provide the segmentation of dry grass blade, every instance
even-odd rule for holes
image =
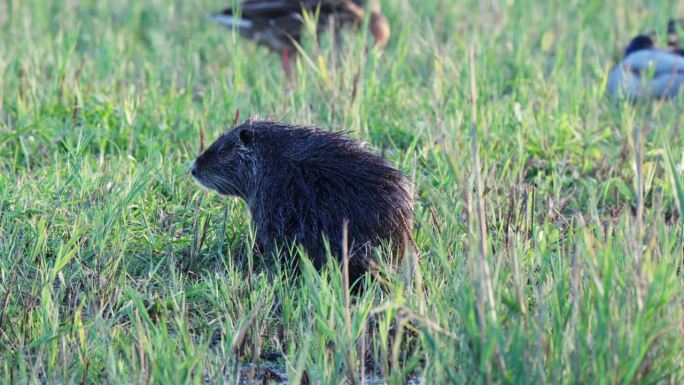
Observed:
[[[231,124],[231,128],[235,128],[238,125],[240,117],[240,108],[236,109],[235,114],[233,120]]]
[[[352,385],[357,384],[357,372],[353,353],[355,344],[354,343],[352,334],[351,311],[350,286],[349,267],[348,236],[348,222],[346,219],[343,224],[342,250],[343,258],[344,302],[344,318],[348,344],[347,349],[347,363],[348,379]]]
[[[477,198],[477,212],[479,236],[479,258],[481,289],[481,294],[485,295],[487,300],[489,317],[491,322],[497,323],[496,302],[495,304],[494,293],[489,265],[487,261],[487,250],[488,246],[487,235],[487,229],[483,191],[483,183],[481,173],[481,164],[479,154],[479,145],[477,131],[477,96],[475,62],[473,48],[470,46],[469,53],[470,80],[471,92],[472,122],[470,127],[471,139],[471,146]],[[500,368],[505,374],[506,370],[506,363],[501,353],[501,346],[496,346],[496,356]],[[487,375],[487,382],[491,382],[491,378]],[[483,326],[486,320],[482,320]],[[482,326],[482,330],[486,329]]]
[[[476,196],[479,243],[479,262],[482,284],[482,292],[485,296],[488,303],[489,315],[492,321],[496,322],[497,318],[495,308],[495,304],[490,272],[486,257],[487,253],[487,230],[484,201],[483,192],[483,185],[481,173],[481,164],[479,154],[479,147],[477,131],[477,108],[476,104],[477,98],[477,93],[475,77],[475,63],[473,49],[469,48],[469,54],[471,95],[472,111],[473,121],[470,126],[471,142],[471,147],[477,197]]]
[[[199,141],[200,139],[199,148],[199,153],[201,154],[205,149],[205,130],[203,126],[200,126],[199,131]]]
[[[4,298],[2,302],[2,307],[0,310],[0,332],[3,332],[4,330],[3,326],[4,316],[7,310],[14,286],[15,279],[16,277],[14,268],[13,267],[11,274],[8,285],[5,287],[6,292]]]
[[[238,354],[245,341],[246,334],[253,325],[256,318],[259,313],[262,309],[265,299],[265,298],[261,296],[252,309],[251,313],[247,319],[240,327],[237,332],[233,336],[231,344],[234,354]]]

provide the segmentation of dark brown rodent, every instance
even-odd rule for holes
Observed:
[[[348,220],[349,270],[352,283],[367,271],[373,255],[372,248],[391,241],[395,257],[400,258],[411,236],[413,211],[411,199],[405,188],[406,177],[384,158],[368,151],[358,142],[340,133],[333,133],[316,128],[297,126],[268,121],[251,121],[224,133],[194,161],[191,172],[199,183],[224,195],[240,197],[246,201],[250,210],[258,245],[263,251],[288,250],[293,243],[302,245],[317,269],[326,263],[327,255],[324,239],[328,239],[332,256],[341,261],[344,222]]]

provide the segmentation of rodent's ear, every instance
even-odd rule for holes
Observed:
[[[239,138],[243,145],[251,145],[253,141],[254,137],[254,133],[253,129],[249,128],[244,128],[239,131]]]

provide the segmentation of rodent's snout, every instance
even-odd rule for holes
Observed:
[[[190,167],[190,172],[193,177],[197,177],[197,168],[196,161],[193,161],[193,162]]]

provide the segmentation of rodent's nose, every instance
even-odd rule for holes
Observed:
[[[196,162],[193,162],[190,169],[191,174],[193,177],[197,177],[197,169]]]

